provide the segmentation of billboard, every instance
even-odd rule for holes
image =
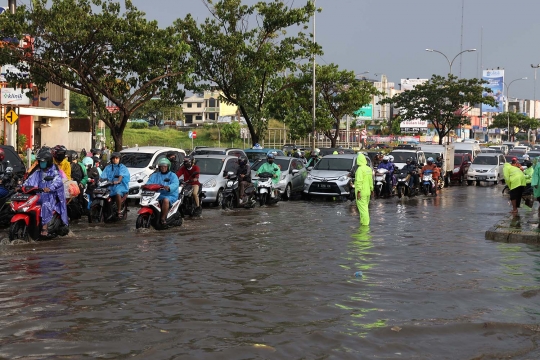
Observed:
[[[414,89],[415,86],[418,85],[422,84],[428,81],[430,79],[401,79],[401,90],[410,90]]]
[[[400,127],[403,128],[427,128],[428,126],[428,121],[420,120],[416,119],[414,120],[405,120],[400,123]]]
[[[358,110],[354,112],[355,115],[357,119],[362,120],[371,120],[373,115],[373,105],[371,104],[367,104],[369,105],[365,105]]]
[[[492,93],[490,95],[486,92],[483,93],[483,96],[490,96],[494,97],[498,104],[494,107],[482,103],[482,112],[494,112],[498,113],[504,111],[504,98],[503,94],[504,86],[504,70],[483,70],[483,74],[482,79],[489,83],[484,85],[484,86],[491,89]]]
[[[25,90],[18,88],[17,89],[11,88],[0,88],[0,103],[10,105],[30,105],[30,98],[24,93],[29,90]]]

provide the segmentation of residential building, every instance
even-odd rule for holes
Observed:
[[[236,115],[237,109],[237,105],[232,105],[220,99],[221,92],[218,90],[209,90],[201,94],[195,94],[185,99],[182,105],[183,112],[185,116],[185,124],[188,125],[217,122],[219,117]]]

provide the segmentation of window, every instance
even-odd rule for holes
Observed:
[[[211,107],[216,107],[216,100],[214,98],[210,98],[208,101],[208,106]]]
[[[195,118],[196,121],[202,121],[203,120],[202,115],[196,115]]]
[[[91,120],[86,118],[70,118],[69,121],[69,132],[91,132]]]
[[[202,107],[202,103],[197,103],[197,108],[201,108]]]
[[[229,159],[226,164],[225,171],[225,172],[229,172],[231,171],[235,173],[238,167],[238,163],[237,159]]]
[[[192,108],[192,103],[187,103],[187,108]]]
[[[350,171],[353,165],[353,159],[338,158],[328,157],[323,157],[314,167],[315,170],[323,170],[346,171]]]
[[[126,167],[137,168],[143,168],[150,165],[150,162],[154,154],[150,153],[137,153],[139,152],[131,153],[127,152],[127,153],[122,152],[122,162]]]
[[[473,160],[473,164],[478,165],[498,165],[498,157],[494,156],[478,156]]]
[[[220,174],[222,167],[223,163],[223,159],[203,158],[196,158],[196,165],[199,166],[201,175],[202,174],[211,175],[216,175]]]
[[[209,113],[208,115],[208,119],[211,120],[216,120],[216,113]]]

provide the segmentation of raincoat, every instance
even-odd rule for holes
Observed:
[[[53,158],[53,161],[55,165],[57,165],[60,170],[63,171],[66,176],[68,180],[72,180],[71,175],[71,165],[69,161],[65,158],[60,162]]]
[[[534,170],[532,178],[531,185],[533,187],[534,195],[535,199],[540,197],[540,162],[536,162],[536,163],[533,168]]]
[[[262,164],[259,169],[258,168],[257,175],[266,172],[276,175],[272,178],[272,183],[276,184],[280,181],[281,173],[280,167],[276,164],[275,163],[271,164],[267,162],[263,164]]]
[[[503,172],[506,185],[512,190],[520,186],[526,186],[526,179],[524,173],[517,167],[513,166],[509,163],[505,163],[503,167]]]
[[[118,176],[122,176],[122,180],[119,184],[111,186],[110,195],[114,196],[118,194],[121,196],[128,192],[129,181],[130,179],[130,174],[126,166],[120,163],[121,164],[110,164],[105,168],[100,176],[102,179],[106,179],[110,182],[118,181]]]
[[[526,167],[528,168],[524,170],[525,180],[526,178],[526,184],[531,184],[532,178],[534,172],[534,168],[532,166],[530,167]]]
[[[169,192],[163,189],[159,190],[160,194],[158,200],[168,199],[170,204],[172,204],[178,200],[179,194],[179,180],[175,173],[169,171],[164,174],[159,171],[152,173],[147,183],[148,184],[157,184],[170,187]]]
[[[370,223],[369,211],[368,207],[370,199],[371,193],[374,189],[372,169],[367,164],[367,160],[363,154],[358,154],[357,159],[357,163],[358,167],[355,174],[355,180],[354,182],[356,194],[356,202],[360,215],[360,225],[369,225]],[[360,198],[358,195],[360,192]]]
[[[50,193],[41,193],[40,201],[41,207],[41,214],[42,224],[48,224],[52,219],[55,211],[60,214],[61,218],[65,225],[68,225],[68,219],[65,195],[64,190],[63,179],[61,174],[57,167],[53,165],[48,169],[44,170],[40,169],[36,171],[24,182],[23,186],[31,187],[46,188],[50,189]],[[53,177],[53,180],[47,181],[43,179],[48,176]]]

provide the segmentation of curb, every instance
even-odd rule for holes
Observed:
[[[512,218],[504,220],[502,220],[498,223],[489,229],[485,233],[485,239],[495,241],[497,242],[512,243],[540,244],[540,227],[537,231],[530,229],[532,230],[523,230],[520,223],[516,226],[511,226]]]

